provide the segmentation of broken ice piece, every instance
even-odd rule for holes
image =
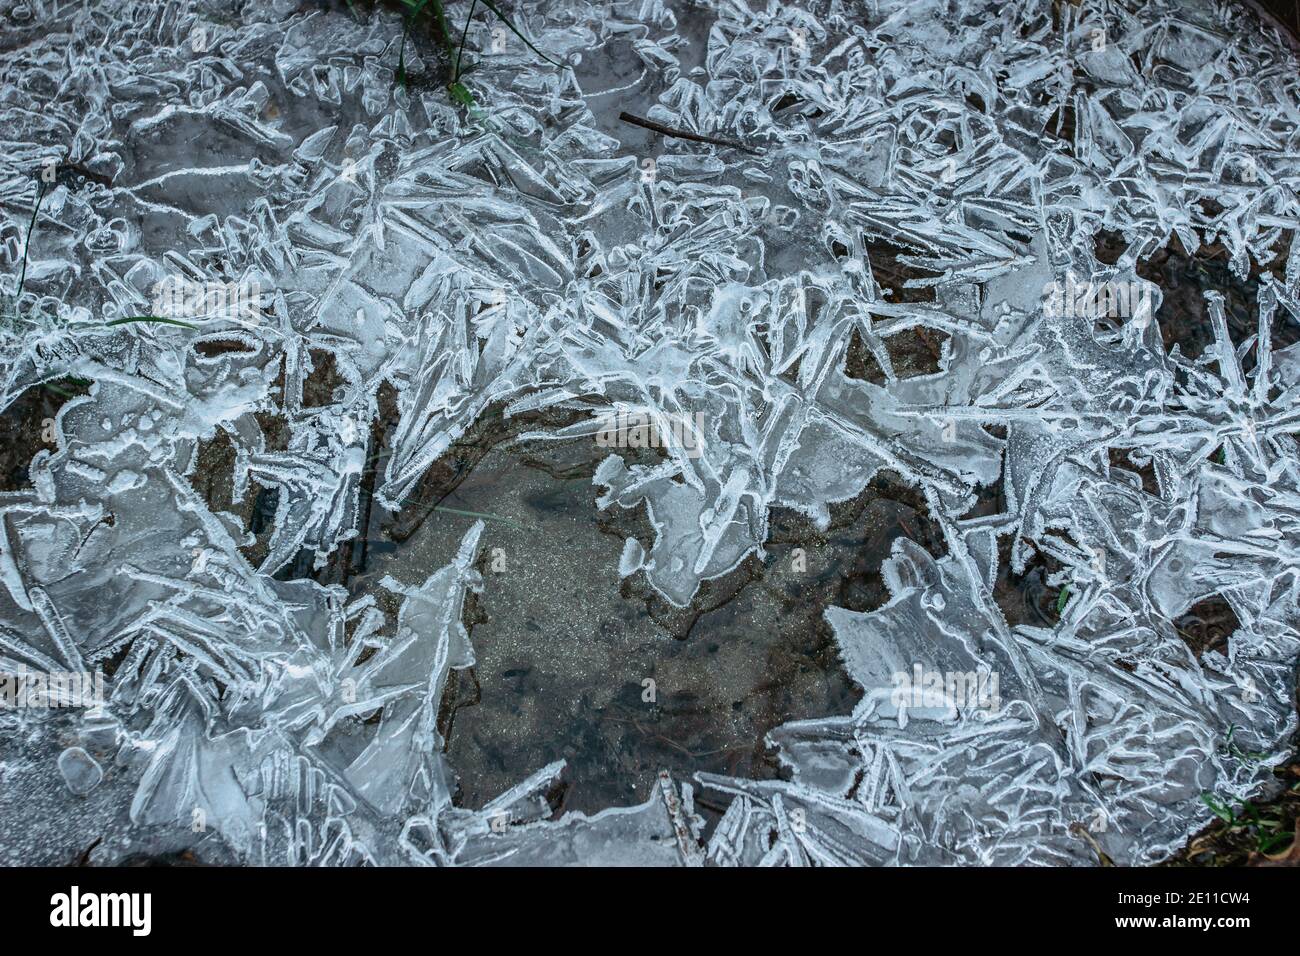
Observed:
[[[81,747],[71,747],[63,751],[58,759],[57,764],[66,784],[71,792],[79,796],[86,796],[96,788],[103,778],[103,771],[97,762]]]

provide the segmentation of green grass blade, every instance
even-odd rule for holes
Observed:
[[[452,81],[452,85],[458,85],[461,74],[461,61],[463,52],[467,39],[468,30],[472,21],[473,15],[476,9],[477,0],[472,0],[471,5],[465,24],[460,44],[456,52]]]
[[[1278,833],[1271,835],[1261,835],[1258,840],[1257,848],[1257,852],[1264,854],[1269,854],[1290,843],[1294,838],[1293,834],[1283,833]]]
[[[433,10],[438,26],[445,52],[450,62],[453,56],[451,41],[451,32],[441,0],[428,0]]]
[[[1059,617],[1063,612],[1067,604],[1071,592],[1069,586],[1063,587],[1058,597],[1056,605],[1056,610]]]
[[[1235,822],[1235,816],[1232,810],[1227,806],[1208,793],[1203,793],[1200,798],[1214,814],[1228,824],[1232,826]]]
[[[403,29],[399,47],[399,61],[395,77],[395,81],[400,84],[404,91],[407,87],[404,60],[404,49],[411,25],[420,14],[429,0],[400,0],[409,12],[403,20]]]
[[[402,34],[399,47],[399,60],[395,76],[395,80],[405,91],[406,87],[406,74],[404,62],[404,48],[407,36],[408,28],[408,23],[404,22]]]
[[[473,96],[465,85],[457,81],[448,85],[448,91],[451,98],[455,101],[468,108],[475,107],[475,102]]]
[[[105,326],[117,326],[132,323],[144,323],[167,324],[191,329],[198,331],[198,326],[176,319],[154,316],[132,316],[119,318],[106,322]]]
[[[482,0],[485,6],[492,12],[517,36],[526,44],[528,48],[548,62],[555,66],[563,68],[564,64],[559,63],[538,49],[528,38],[524,36],[496,5],[492,0]]]

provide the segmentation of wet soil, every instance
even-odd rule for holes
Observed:
[[[54,420],[61,408],[71,397],[88,394],[90,383],[79,379],[65,378],[28,388],[0,414],[0,491],[16,491],[32,487],[28,469],[33,456],[42,449],[53,451],[57,448]]]
[[[1137,264],[1136,273],[1160,287],[1163,299],[1155,315],[1166,351],[1178,346],[1185,357],[1198,358],[1215,339],[1203,293],[1204,289],[1217,289],[1225,296],[1224,313],[1234,342],[1241,343],[1258,333],[1257,297],[1261,276],[1268,270],[1278,274],[1285,259],[1285,243],[1289,243],[1290,235],[1284,235],[1276,250],[1280,257],[1266,267],[1252,257],[1247,278],[1240,278],[1230,270],[1228,250],[1217,242],[1203,245],[1193,254],[1188,254],[1175,235],[1168,244]],[[1275,314],[1272,332],[1273,348],[1282,348],[1300,341],[1300,324],[1287,320],[1283,309]],[[1104,232],[1095,237],[1096,253],[1100,261],[1113,264],[1125,248],[1124,239],[1116,234]],[[1246,370],[1253,368],[1253,351],[1242,358]]]

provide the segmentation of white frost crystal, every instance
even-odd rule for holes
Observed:
[[[475,108],[457,108],[408,48],[409,84],[395,84],[401,26],[397,16],[218,2],[5,3],[0,132],[3,143],[3,402],[68,375],[94,383],[62,407],[23,490],[0,493],[0,668],[53,674],[111,668],[107,701],[94,711],[0,712],[6,787],[55,772],[103,816],[102,861],[204,840],[236,861],[303,864],[698,864],[1089,863],[1095,844],[1118,863],[1152,862],[1208,819],[1202,793],[1245,797],[1283,755],[1294,717],[1300,551],[1300,345],[1273,347],[1300,319],[1300,68],[1283,39],[1225,0],[768,2],[520,2],[512,16],[560,70],[512,39],[502,49],[483,10],[467,32]],[[578,422],[539,437],[595,436],[613,413],[643,416],[661,439],[661,461],[637,465],[613,448],[595,475],[602,509],[647,506],[654,540],[628,539],[617,567],[677,606],[766,546],[770,508],[797,509],[818,524],[886,469],[922,493],[947,549],[939,559],[902,537],[882,568],[891,599],[875,612],[827,611],[847,672],[865,693],[853,714],[787,724],[771,732],[786,778],[762,782],[700,773],[698,783],[731,802],[706,842],[690,786],[665,775],[645,804],[553,818],[544,796],[563,766],[519,767],[520,784],[478,811],[459,806],[437,719],[447,675],[474,662],[462,614],[467,591],[492,586],[475,572],[481,523],[421,586],[382,582],[401,602],[394,621],[373,597],[277,575],[305,548],[319,562],[360,534],[361,488],[381,383],[395,387],[400,417],[373,498],[397,510],[433,463],[491,407],[568,410]],[[1217,240],[1241,279],[1258,267],[1257,331],[1235,342],[1219,291],[1204,292],[1215,341],[1200,357],[1165,349],[1154,314],[1163,295],[1136,267],[1173,238],[1190,253]],[[234,450],[234,500],[257,484],[280,492],[265,561],[249,564],[244,529],[193,490],[198,445],[221,434]],[[993,596],[1004,540],[1015,572],[1048,555],[1069,594],[1056,627],[1009,626]],[[1226,650],[1194,656],[1171,621],[1216,594],[1241,622]],[[888,344],[915,329],[937,343],[937,371],[907,376]],[[21,803],[5,802],[0,839],[34,863],[52,851],[32,840]],[[304,380],[325,351],[340,379],[325,405],[304,405]],[[617,120],[621,111],[745,148],[661,137]],[[163,282],[202,292],[168,300],[185,324],[108,321],[154,315]],[[941,699],[899,693],[898,674],[947,675]],[[881,370],[875,381],[846,374],[855,341]],[[1154,487],[1110,463],[1112,450],[1151,465]],[[980,490],[1000,485],[1004,511],[970,516]],[[1113,265],[1094,254],[1099,231],[1123,237]],[[952,675],[982,675],[977,694],[952,694]],[[887,249],[915,276],[891,289]],[[286,422],[285,443],[263,432],[267,412]],[[1082,302],[1061,289],[1121,290]],[[680,421],[703,424],[686,448]]]

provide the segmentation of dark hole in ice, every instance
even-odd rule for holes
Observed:
[[[196,343],[193,347],[196,352],[206,358],[215,358],[225,354],[238,353],[248,353],[252,351],[247,343],[234,339],[210,339]]]
[[[999,569],[993,596],[1010,628],[1023,624],[1049,628],[1055,627],[1059,617],[1056,608],[1061,589],[1048,584],[1048,578],[1063,567],[1056,559],[1036,548],[1027,560],[1023,573],[1014,573],[1011,563],[1014,539],[1010,534],[999,537]]]
[[[84,380],[65,378],[26,388],[0,415],[0,491],[15,491],[31,487],[28,469],[34,455],[42,449],[57,451],[54,421],[60,409],[71,397],[88,394],[90,383]]]
[[[771,105],[770,110],[774,115],[788,109],[791,109],[800,105],[805,102],[802,98],[790,91],[786,91]]]
[[[1229,648],[1229,638],[1241,624],[1228,602],[1221,595],[1215,595],[1198,602],[1172,622],[1177,632],[1199,660],[1207,651],[1216,651],[1226,656]]]
[[[1006,503],[1003,482],[1000,478],[990,486],[981,486],[976,488],[976,499],[970,510],[961,517],[966,520],[982,517],[987,517],[1006,513]]]
[[[290,431],[288,420],[282,415],[269,412],[255,412],[254,416],[262,432],[266,451],[287,451]]]
[[[1203,197],[1196,202],[1203,215],[1208,219],[1213,219],[1220,215],[1225,211],[1225,207],[1213,198],[1209,197]]]
[[[896,376],[900,379],[921,375],[935,374],[941,371],[940,361],[944,352],[943,346],[950,337],[947,333],[925,328],[921,326],[916,326],[885,338],[885,344]]]
[[[1196,359],[1215,340],[1204,294],[1205,290],[1219,290],[1224,296],[1224,312],[1234,343],[1242,343],[1258,332],[1257,296],[1261,273],[1280,269],[1279,259],[1264,268],[1252,257],[1247,280],[1239,279],[1229,267],[1229,253],[1221,243],[1203,244],[1194,255],[1188,255],[1175,234],[1168,244],[1136,264],[1136,274],[1160,287],[1163,300],[1155,313],[1164,346],[1169,351],[1177,344],[1185,356]],[[1275,314],[1272,331],[1272,344],[1276,350],[1300,341],[1300,324],[1290,320],[1282,308]],[[1122,237],[1112,232],[1100,231],[1094,241],[1097,258],[1108,265],[1116,262],[1126,246]],[[1254,367],[1255,357],[1253,348],[1243,359],[1243,368],[1248,372]],[[1283,235],[1275,249],[1285,249],[1290,237]]]
[[[279,489],[274,487],[266,488],[259,488],[254,498],[254,504],[249,523],[249,531],[255,535],[260,535],[272,529],[279,498]]]
[[[255,568],[266,558],[280,492],[275,486],[264,486],[255,478],[250,478],[243,499],[234,501],[235,447],[226,431],[219,428],[213,437],[198,442],[195,465],[188,475],[189,483],[213,512],[226,512],[235,516],[245,529],[257,537],[255,542],[239,549]],[[267,438],[267,449],[282,448],[288,432],[287,424],[282,417],[258,412],[257,417]],[[286,572],[284,577],[305,576]]]
[[[844,374],[847,378],[864,381],[883,386],[888,381],[883,370],[864,342],[856,327],[852,332],[846,354]]]
[[[1000,440],[1006,440],[1008,433],[1006,425],[998,423],[988,423],[981,426],[987,433]]]
[[[235,461],[235,447],[228,435],[223,429],[218,428],[214,436],[199,442],[196,454],[196,464],[188,475],[191,485],[212,511],[232,511],[233,478]]]
[[[1110,230],[1100,229],[1093,235],[1094,254],[1098,261],[1107,265],[1115,265],[1127,248],[1127,243],[1121,233]]]
[[[55,175],[55,182],[71,191],[83,189],[89,184],[96,184],[103,187],[112,188],[112,179],[79,163],[66,163],[57,164]]]
[[[1067,102],[1058,107],[1050,116],[1045,126],[1044,133],[1071,146],[1074,142],[1076,121],[1074,108],[1072,103]]]
[[[857,611],[872,611],[884,606],[889,596],[879,566],[890,554],[895,538],[905,537],[920,545],[935,558],[943,557],[945,547],[941,527],[932,519],[923,495],[893,472],[881,470],[857,497],[830,506],[831,524],[827,531],[819,532],[807,516],[780,508],[771,510],[768,569],[793,562],[796,547],[804,550],[811,579],[800,582],[786,582],[785,596],[794,611],[801,600],[811,601],[818,619],[829,604]]]
[[[302,403],[304,407],[317,407],[329,405],[337,400],[336,390],[346,385],[346,380],[338,371],[335,358],[332,352],[322,349],[313,349],[309,352],[312,368],[304,380],[302,390]]]
[[[1132,459],[1132,453],[1119,448],[1109,448],[1108,453],[1109,463],[1112,469],[1118,468],[1134,473],[1140,478],[1142,490],[1148,494],[1159,497],[1159,487],[1154,468],[1149,459],[1140,465]]]
[[[886,293],[887,301],[895,303],[933,303],[936,299],[935,291],[931,286],[909,287],[904,284],[910,279],[934,278],[937,274],[900,261],[904,257],[915,254],[905,248],[880,240],[873,240],[868,237],[865,246],[871,269],[876,281]]]
[[[388,550],[388,543],[373,541],[370,536],[372,519],[376,510],[373,501],[374,489],[381,479],[380,473],[389,445],[391,432],[399,422],[397,389],[386,380],[381,383],[376,395],[378,415],[371,423],[365,465],[359,488],[359,502],[361,514],[358,536],[351,542],[343,546],[344,554],[340,556],[346,565],[348,575],[364,571],[372,543]]]

